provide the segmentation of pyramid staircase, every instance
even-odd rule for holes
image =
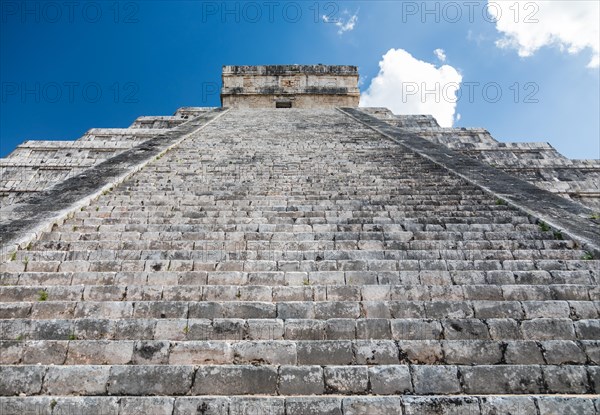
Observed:
[[[333,109],[298,110],[230,109],[203,125],[165,152],[7,257],[0,276],[0,414],[369,414],[600,414],[600,261],[578,240],[560,232],[429,159],[397,143],[344,112]],[[598,223],[589,220],[589,227],[597,233]]]

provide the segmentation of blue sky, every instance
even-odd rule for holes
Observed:
[[[79,1],[74,5],[61,1],[23,2],[2,0],[0,27],[0,78],[2,89],[0,116],[0,156],[8,155],[19,143],[29,139],[76,139],[92,127],[126,127],[139,115],[170,115],[181,106],[218,106],[221,66],[227,64],[351,64],[359,66],[362,93],[379,73],[380,60],[391,50],[404,50],[416,60],[435,68],[447,65],[460,74],[463,93],[453,107],[455,127],[486,127],[499,141],[547,141],[570,158],[600,158],[600,88],[598,67],[589,67],[594,51],[589,47],[574,51],[577,41],[532,46],[496,44],[507,35],[493,19],[484,19],[482,13],[487,2],[475,3],[472,20],[464,3],[458,2],[463,17],[456,19],[455,10],[443,9],[445,3],[427,3],[431,12],[425,15],[424,2],[378,1],[362,2],[266,1],[249,2],[151,1]],[[503,92],[496,103],[481,90],[487,84]],[[549,20],[524,28],[538,31],[557,24]],[[472,103],[465,94],[465,82],[475,86]],[[444,50],[445,63],[433,54],[436,49]],[[525,102],[529,93],[538,102]],[[515,31],[527,42],[527,33]]]

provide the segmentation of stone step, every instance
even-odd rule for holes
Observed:
[[[165,241],[180,240],[272,240],[286,241],[305,240],[395,240],[405,242],[412,241],[439,241],[456,242],[465,240],[476,242],[504,241],[513,244],[537,240],[542,241],[562,240],[560,233],[538,232],[524,229],[518,230],[510,229],[506,230],[498,229],[499,225],[494,227],[487,225],[487,229],[470,229],[462,230],[442,229],[442,225],[425,225],[425,227],[437,227],[437,231],[424,231],[417,226],[403,226],[397,225],[398,229],[387,231],[364,230],[368,225],[361,223],[338,225],[332,224],[298,223],[299,219],[279,220],[280,223],[251,223],[251,218],[242,218],[236,221],[228,220],[217,225],[185,224],[173,225],[173,221],[181,221],[181,218],[164,218],[164,224],[150,224],[142,223],[136,224],[133,220],[121,225],[107,225],[108,220],[100,220],[96,223],[71,223],[67,221],[63,230],[45,233],[40,236],[41,241],[84,241],[97,240],[99,232],[106,236],[105,240],[134,240],[147,239],[159,232]],[[369,227],[378,228],[385,225],[369,224]],[[327,226],[336,226],[340,229],[329,230]],[[219,219],[209,218],[212,224]]]
[[[238,216],[226,215],[221,210],[215,210],[215,215],[192,213],[180,215],[168,214],[169,212],[152,212],[132,217],[97,217],[76,219],[72,218],[65,221],[67,227],[59,231],[44,233],[53,238],[70,232],[75,226],[78,233],[91,234],[98,231],[105,232],[175,232],[179,231],[212,233],[221,232],[260,232],[277,234],[283,232],[291,232],[296,231],[322,233],[365,232],[384,234],[403,232],[415,232],[416,239],[443,238],[442,231],[464,234],[482,234],[497,238],[503,236],[513,239],[519,234],[526,239],[537,238],[554,239],[554,233],[547,231],[541,231],[539,225],[520,223],[513,217],[496,216],[492,217],[455,216],[426,221],[417,218],[411,219],[390,214],[385,214],[399,223],[377,223],[378,216],[354,215],[351,223],[323,223],[330,219],[337,219],[328,210],[326,217],[314,211],[300,214],[295,211],[274,214],[253,212],[243,215],[238,212]],[[309,220],[314,223],[298,223]]]
[[[220,203],[202,206],[193,205],[187,209],[183,207],[167,210],[148,207],[133,209],[124,206],[120,209],[107,206],[84,207],[85,211],[76,212],[66,220],[66,225],[87,226],[102,226],[101,230],[112,231],[131,229],[143,229],[157,227],[165,230],[185,228],[190,231],[222,231],[224,225],[221,221],[228,220],[230,224],[257,230],[262,226],[267,228],[274,225],[284,229],[294,225],[308,225],[316,232],[345,232],[350,228],[354,231],[358,230],[388,232],[393,228],[396,233],[400,229],[408,231],[426,231],[433,232],[443,230],[458,232],[484,232],[527,233],[541,237],[553,235],[551,231],[543,231],[539,224],[531,223],[529,218],[511,211],[490,209],[490,212],[469,212],[462,210],[451,212],[441,212],[435,218],[429,218],[419,215],[406,215],[413,212],[400,210],[390,207],[383,210],[352,210],[348,211],[309,205],[291,205],[282,210],[263,210],[255,208],[223,206]],[[326,224],[325,219],[340,217],[363,220],[352,224]],[[372,223],[383,216],[393,219],[398,223]],[[297,223],[301,219],[316,221],[313,223]]]
[[[447,301],[314,301],[243,301],[237,298],[230,298],[226,301],[216,301],[221,296],[237,297],[240,291],[235,287],[214,287],[214,290],[204,290],[200,293],[206,300],[172,301],[164,300],[115,301],[110,298],[111,295],[122,297],[123,292],[106,290],[104,301],[51,301],[43,296],[35,302],[24,302],[0,303],[0,319],[19,318],[44,319],[69,318],[152,318],[214,318],[307,319],[323,320],[333,318],[364,319],[403,319],[412,318],[435,319],[453,318],[464,319],[494,319],[507,317],[525,321],[544,318],[566,320],[597,319],[600,311],[600,301],[574,302],[550,300],[544,301],[465,301],[461,300]]]
[[[200,196],[186,197],[186,203],[167,203],[169,195],[159,196],[153,194],[143,195],[138,200],[130,197],[119,199],[106,197],[100,199],[92,206],[87,206],[69,216],[68,221],[100,220],[109,226],[113,220],[130,219],[122,225],[130,225],[143,221],[160,224],[164,218],[180,218],[179,223],[171,223],[179,226],[197,224],[206,219],[234,219],[260,221],[268,221],[275,218],[331,218],[360,219],[367,221],[388,218],[396,219],[398,223],[382,222],[380,226],[389,224],[408,225],[417,230],[431,230],[448,229],[455,226],[459,229],[490,230],[496,225],[507,230],[526,229],[537,232],[544,231],[543,226],[521,212],[509,208],[494,206],[494,202],[486,197],[476,200],[462,199],[458,201],[441,195],[439,200],[434,201],[425,199],[414,200],[401,197],[369,201],[363,198],[346,198],[334,201],[335,195],[326,195],[319,198],[312,197],[304,192],[300,197],[286,196],[270,204],[274,206],[264,206],[265,203],[245,195],[238,200],[226,200],[204,199]],[[431,217],[425,216],[427,207],[439,212],[439,216]],[[218,226],[219,222],[203,222],[206,227]],[[441,200],[446,206],[439,206]]]
[[[13,260],[24,263],[26,269],[34,270],[47,268],[58,271],[63,263],[74,259],[87,261],[91,263],[104,260],[118,260],[143,261],[151,259],[158,260],[200,260],[213,257],[223,257],[227,252],[249,260],[274,259],[313,260],[317,255],[323,255],[325,259],[348,260],[359,260],[364,257],[368,260],[438,258],[446,259],[481,260],[491,259],[504,260],[529,260],[533,258],[547,260],[580,260],[585,257],[587,251],[581,250],[550,249],[546,250],[531,249],[533,250],[481,249],[477,250],[464,248],[459,252],[453,250],[457,248],[447,244],[431,247],[420,246],[402,250],[395,241],[380,241],[370,240],[325,242],[319,241],[236,241],[195,241],[191,249],[172,250],[168,249],[162,250],[105,249],[57,251],[18,251]],[[434,241],[426,245],[437,245]]]
[[[367,195],[355,197],[328,193],[320,196],[312,196],[308,190],[299,192],[301,196],[297,198],[283,196],[270,206],[245,194],[234,200],[217,199],[200,196],[188,196],[185,204],[169,203],[168,198],[175,195],[184,199],[186,191],[163,193],[158,197],[156,189],[137,197],[106,197],[101,199],[91,207],[85,208],[85,213],[73,219],[102,218],[118,218],[120,213],[128,214],[134,210],[140,213],[131,221],[159,219],[161,217],[181,217],[190,222],[210,217],[215,218],[253,217],[257,220],[280,217],[317,217],[372,220],[381,220],[385,218],[392,218],[403,221],[427,224],[445,224],[439,220],[445,218],[451,223],[473,223],[489,230],[493,223],[511,223],[532,230],[539,230],[529,218],[520,211],[493,206],[493,200],[487,197],[473,200],[466,198],[461,199],[445,196],[408,199],[403,196],[389,194],[381,195]],[[440,216],[429,218],[425,215],[429,212],[438,212]],[[387,224],[392,222],[382,220],[381,224]],[[374,203],[368,205],[368,198]]]
[[[148,223],[148,219],[139,218],[133,219],[88,219],[81,221],[67,220],[64,227],[59,231],[47,232],[41,235],[42,240],[74,240],[76,234],[80,240],[89,240],[99,233],[110,235],[121,233],[123,237],[135,238],[150,232],[160,232],[170,240],[185,238],[216,240],[222,240],[234,236],[238,239],[242,235],[249,239],[272,239],[276,237],[282,240],[282,236],[289,236],[293,241],[297,232],[306,240],[306,235],[313,235],[317,238],[338,239],[387,239],[402,235],[404,240],[460,240],[464,239],[509,240],[557,240],[560,236],[551,232],[541,232],[536,225],[490,224],[494,219],[481,218],[486,224],[471,225],[431,224],[408,223],[404,221],[400,224],[373,223],[363,218],[345,224],[333,223],[315,223],[317,219],[311,219],[313,223],[297,223],[302,217],[287,217],[276,218],[252,217],[229,218],[223,217],[190,220],[176,217],[165,217],[154,223]],[[154,213],[153,219],[160,215]],[[328,220],[338,220],[333,217]]]
[[[189,318],[137,318],[133,319],[118,315],[104,315],[100,312],[96,313],[90,309],[90,318],[63,318],[39,320],[29,319],[16,315],[12,318],[0,320],[0,340],[66,340],[70,339],[91,340],[113,339],[118,340],[263,340],[277,339],[292,340],[354,339],[371,340],[530,340],[598,340],[600,336],[600,319],[584,319],[580,320],[541,318],[530,320],[518,320],[505,317],[485,320],[452,318],[430,319],[409,318],[397,319],[360,319],[328,318],[320,320],[310,319],[295,319],[253,318],[242,312],[240,318],[209,317],[190,313]],[[165,315],[173,315],[173,311],[166,310]]]
[[[311,415],[315,414],[332,415],[474,415],[481,414],[550,415],[567,415],[596,414],[600,413],[600,401],[595,396],[568,395],[554,396],[550,395],[504,396],[483,395],[427,396],[406,395],[400,396],[347,396],[339,395],[317,396],[299,396],[260,397],[240,396],[204,396],[200,397],[182,396],[156,396],[150,397],[116,396],[107,397],[87,396],[81,397],[65,396],[0,397],[0,413],[7,415],[35,414],[40,415],[75,414],[132,415],[146,414],[151,415],[187,415],[191,414],[230,415]]]
[[[434,218],[425,218],[405,211],[401,215],[392,211],[385,211],[369,215],[355,213],[351,216],[334,215],[332,211],[280,212],[265,212],[255,211],[244,214],[225,214],[217,208],[213,214],[192,212],[188,213],[174,214],[170,211],[154,211],[132,217],[110,216],[110,212],[103,213],[103,216],[75,219],[68,219],[64,222],[71,227],[57,231],[44,233],[45,238],[54,238],[57,234],[68,233],[75,225],[80,233],[92,233],[99,230],[110,232],[128,231],[133,232],[163,231],[208,232],[238,231],[257,232],[262,229],[272,231],[283,231],[292,226],[312,226],[312,231],[321,233],[334,232],[381,231],[386,225],[400,227],[405,231],[418,232],[433,232],[443,230],[453,232],[489,234],[496,239],[502,236],[512,239],[554,239],[555,235],[552,231],[542,231],[540,225],[530,224],[526,217],[517,217],[491,213],[490,216],[473,216],[472,212],[453,212],[452,216],[440,214]]]
[[[294,224],[296,219],[325,219],[325,223],[342,225],[347,224],[411,224],[418,230],[423,230],[426,225],[441,225],[437,228],[453,228],[452,224],[457,224],[459,229],[486,231],[498,230],[511,231],[519,230],[537,232],[543,231],[542,226],[520,212],[496,208],[489,205],[489,201],[479,200],[457,202],[442,196],[436,201],[424,199],[408,201],[393,197],[383,197],[365,196],[360,202],[364,203],[367,198],[374,199],[379,198],[380,207],[356,207],[340,204],[325,206],[330,199],[326,196],[325,204],[321,204],[322,198],[315,198],[303,192],[302,200],[298,203],[282,198],[283,206],[256,206],[257,201],[250,200],[244,195],[232,205],[223,204],[218,201],[205,202],[199,197],[188,198],[188,205],[170,205],[165,202],[152,203],[148,198],[159,199],[154,193],[143,196],[139,199],[113,200],[105,198],[91,206],[78,216],[71,216],[69,220],[71,224],[95,223],[99,225],[119,224],[123,225],[142,224],[165,225],[164,219],[179,219],[179,225],[197,225],[214,226],[227,221],[236,221],[241,224],[251,219],[250,223],[259,224],[263,223]],[[164,198],[185,197],[185,191],[165,195]],[[427,218],[427,214],[436,212],[440,215]],[[129,217],[132,211],[139,212],[137,216]],[[240,204],[252,205],[249,208]]]
[[[465,301],[475,309],[475,316],[482,307],[486,308],[486,301],[494,301],[498,307],[509,307],[524,316],[531,314],[531,307],[561,307],[563,317],[596,318],[600,307],[600,291],[596,285],[483,285],[417,285],[418,278],[413,285],[345,285],[341,284],[321,285],[332,281],[317,278],[313,273],[302,273],[297,278],[306,278],[286,286],[285,274],[271,273],[245,275],[232,272],[224,272],[219,275],[209,274],[200,281],[192,281],[190,277],[186,282],[195,284],[177,284],[180,280],[162,281],[154,276],[145,276],[131,285],[93,285],[94,281],[77,285],[0,286],[0,301],[4,303],[24,302],[61,301],[246,301],[278,302],[293,301]],[[430,282],[444,277],[432,275]],[[399,307],[393,303],[388,303],[392,308]],[[273,283],[269,279],[280,279]],[[546,304],[535,304],[542,301]]]
[[[252,206],[247,210],[262,211],[287,211],[289,201],[294,209],[297,201],[299,206],[313,206],[316,211],[328,209],[332,211],[357,212],[383,211],[383,208],[363,207],[358,204],[370,199],[374,205],[396,205],[390,210],[401,212],[414,212],[439,211],[440,213],[474,211],[485,213],[496,211],[504,212],[508,209],[493,207],[494,199],[487,195],[471,197],[466,194],[473,190],[466,187],[447,188],[433,185],[417,190],[401,183],[397,180],[378,186],[370,186],[357,182],[349,186],[337,184],[329,186],[320,186],[312,184],[311,187],[299,186],[292,182],[299,179],[294,178],[280,186],[275,183],[264,186],[259,185],[245,188],[235,192],[213,188],[209,185],[204,187],[180,186],[174,191],[165,187],[145,187],[141,192],[139,188],[120,187],[118,194],[104,198],[99,205],[106,206],[137,206],[165,211],[171,206],[184,207],[191,210],[196,200],[200,208],[215,206]],[[168,199],[172,195],[187,199],[185,204],[170,203]],[[386,186],[404,187],[391,191]],[[419,190],[420,195],[414,196],[408,194]],[[517,216],[525,216],[522,212],[514,211]]]
[[[315,395],[338,394],[369,395],[393,395],[409,393],[420,395],[448,395],[465,394],[469,395],[540,394],[600,394],[600,370],[599,366],[517,365],[484,365],[474,366],[452,365],[400,365],[356,366],[234,365],[119,365],[102,366],[10,365],[0,367],[0,396],[27,395],[95,396],[118,395],[149,396],[190,395],[194,396],[205,395]]]
[[[67,254],[64,258],[82,255],[79,251],[94,251],[98,250],[107,251],[180,251],[200,249],[206,249],[216,243],[220,243],[219,247],[225,247],[236,241],[193,240],[185,239],[172,241],[140,239],[141,234],[137,233],[133,236],[128,236],[128,232],[122,232],[120,240],[106,240],[46,241],[35,242],[28,250],[18,252],[14,260],[23,260],[25,256],[31,259],[36,254],[43,258],[46,252],[51,256],[63,254]],[[492,240],[474,239],[472,240],[459,241],[445,240],[404,242],[384,240],[384,247],[405,251],[412,250],[428,250],[432,251],[449,249],[482,250],[501,250],[522,251],[516,254],[525,254],[529,251],[537,251],[539,255],[547,253],[551,255],[561,255],[550,251],[560,251],[573,248],[573,243],[569,241],[543,240]],[[262,249],[283,250],[299,250],[304,249],[333,250],[344,247],[353,247],[357,250],[359,241],[330,241],[320,240],[286,241],[265,239],[252,241],[246,240],[244,245],[232,245],[237,248],[244,246],[253,250]]]
[[[326,265],[326,270],[357,271],[414,271],[419,270],[442,271],[453,270],[524,271],[545,270],[549,271],[572,270],[588,270],[594,279],[600,280],[600,262],[596,260],[583,261],[571,260],[513,260],[510,251],[471,251],[472,257],[460,257],[466,252],[453,250],[437,251],[368,251],[364,250],[346,251],[301,251],[297,253],[266,250],[258,255],[256,251],[250,251],[234,249],[216,249],[210,250],[187,251],[188,258],[172,259],[122,259],[90,260],[74,258],[70,261],[14,261],[3,264],[2,271],[17,272],[89,272],[152,271],[168,271],[172,266],[177,271],[214,271],[219,264],[233,262],[243,262],[243,271],[249,272],[268,271],[290,271],[290,263],[295,264],[293,271],[317,270],[321,261],[337,261],[334,267],[333,262],[320,265],[322,270]]]
[[[503,289],[507,292],[518,292],[518,299],[571,299],[584,298],[589,289],[590,299],[599,299],[596,281],[600,279],[590,270],[535,270],[523,271],[498,269],[494,266],[486,268],[486,263],[478,261],[476,267],[468,270],[469,261],[445,261],[449,271],[433,270],[419,270],[420,266],[431,268],[436,266],[414,260],[401,261],[402,271],[368,271],[369,263],[364,261],[353,261],[342,263],[334,261],[278,261],[274,263],[252,263],[253,268],[262,265],[276,270],[244,272],[244,268],[251,266],[243,261],[205,262],[195,261],[191,264],[171,260],[172,271],[154,271],[157,265],[163,266],[161,262],[152,261],[148,271],[24,272],[16,270],[0,273],[0,286],[17,285],[21,286],[118,285],[266,285],[274,287],[287,286],[313,286],[325,284],[329,286],[378,285],[392,289],[394,285],[415,286],[465,286],[462,290],[485,290],[481,285],[494,292]],[[566,294],[570,290],[584,290],[579,294]],[[523,263],[513,263],[508,268],[519,268]],[[77,263],[84,266],[85,260]],[[516,298],[510,293],[510,299]],[[191,272],[190,267],[197,269]]]
[[[251,340],[170,341],[166,340],[49,340],[41,341],[23,340],[0,341],[0,365],[34,364],[57,365],[127,365],[131,364],[182,365],[229,365],[233,364],[272,365],[395,365],[400,364],[453,365],[600,365],[600,340],[573,341],[563,340],[532,341],[452,340],[284,340]],[[278,334],[273,331],[273,338]]]

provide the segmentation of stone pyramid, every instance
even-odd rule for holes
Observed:
[[[599,162],[567,160],[546,144],[500,144],[483,129],[441,129],[431,116],[396,116],[386,109],[359,108],[356,67],[315,66],[224,67],[223,108],[181,108],[173,117],[141,117],[128,129],[94,129],[75,142],[26,142],[1,163],[3,199],[0,223],[3,261],[0,267],[0,414],[220,415],[365,414],[600,414],[600,218],[597,213]]]

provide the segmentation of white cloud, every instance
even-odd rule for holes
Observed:
[[[436,49],[433,52],[439,61],[444,62],[446,61],[446,55],[444,50],[440,48]]]
[[[587,67],[594,68],[600,67],[600,2],[596,1],[531,1],[489,2],[488,7],[489,13],[496,18],[496,29],[504,35],[496,43],[499,47],[517,49],[519,56],[526,57],[533,55],[540,48],[546,46],[557,46],[571,54],[576,54],[587,48],[591,49],[593,55]]]
[[[455,68],[449,65],[444,65],[437,67],[433,64],[419,60],[403,49],[390,49],[379,62],[380,70],[377,76],[373,78],[369,87],[361,96],[360,106],[367,107],[386,107],[396,114],[432,114],[443,128],[453,126],[457,98],[456,93],[462,81],[462,77]]]
[[[355,13],[345,20],[342,18],[334,19],[330,19],[327,15],[323,15],[322,18],[323,22],[328,23],[334,23],[337,28],[338,26],[338,34],[342,35],[345,32],[354,30],[355,26],[358,21],[358,9]],[[349,12],[346,11],[343,13],[349,15]]]

